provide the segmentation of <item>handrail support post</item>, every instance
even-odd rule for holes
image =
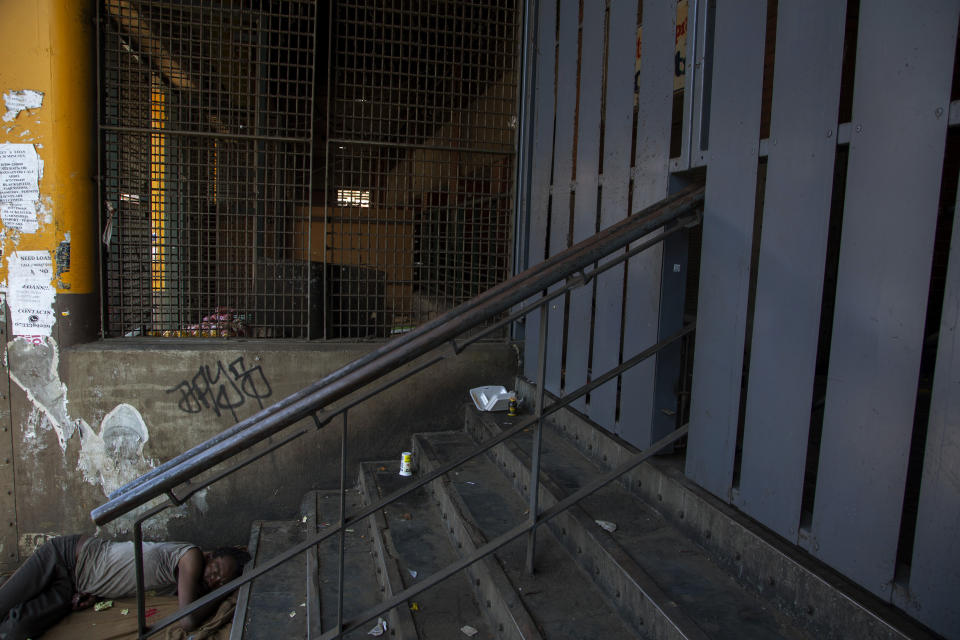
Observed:
[[[546,358],[546,338],[548,327],[549,306],[546,300],[540,304],[539,332],[538,338],[537,391],[534,412],[537,419],[534,427],[532,447],[532,455],[529,486],[529,522],[531,527],[528,534],[526,561],[526,570],[531,576],[534,572],[536,539],[536,530],[538,511],[539,478],[542,435],[542,412],[543,408]]]

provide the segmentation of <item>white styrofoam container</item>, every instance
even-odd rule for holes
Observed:
[[[510,398],[515,396],[515,392],[506,390],[504,386],[481,386],[469,390],[470,396],[478,410],[483,411],[504,411],[508,409]]]

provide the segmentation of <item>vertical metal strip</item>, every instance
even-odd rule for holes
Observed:
[[[688,11],[689,20],[693,21],[693,29],[687,29],[692,36],[688,36],[687,51],[687,60],[684,102],[681,157],[676,170],[684,170],[705,164],[706,160],[706,142],[705,135],[710,115],[710,92],[712,69],[713,43],[713,32],[715,7],[710,5],[716,0],[689,0]]]
[[[335,70],[334,52],[338,50],[334,45],[336,34],[335,24],[336,16],[334,9],[335,2],[330,2],[328,6],[327,67],[326,105],[324,139],[324,161],[323,192],[325,196],[323,201],[322,240],[320,244],[321,248],[321,295],[320,306],[322,313],[322,318],[320,322],[320,337],[327,340],[331,314],[329,272],[327,251],[328,247],[330,206],[329,207],[330,194],[333,188],[330,182],[332,171],[330,163],[331,157],[330,149],[331,117],[334,107],[333,81],[335,76]],[[311,219],[309,223],[312,228],[312,206],[311,209]]]
[[[556,85],[557,104],[554,143],[554,158],[552,180],[552,202],[548,246],[548,255],[553,255],[567,248],[568,242],[573,157],[574,127],[576,119],[576,103],[579,9],[579,0],[560,0]],[[560,395],[565,307],[564,297],[553,299],[550,305],[549,333],[547,337],[547,373],[545,385],[550,392]]]
[[[634,118],[634,83],[637,30],[637,0],[622,0],[610,4],[609,19],[609,35],[606,77],[606,96],[604,108],[603,185],[600,200],[600,217],[599,225],[602,230],[628,215],[632,137],[625,133],[632,131]],[[593,339],[592,371],[603,373],[619,364],[623,294],[623,266],[617,266],[599,275],[596,282],[596,298]],[[591,391],[590,418],[613,432],[615,426],[617,399],[617,382],[614,380]],[[664,5],[674,5],[676,0],[670,0]],[[658,6],[650,8],[654,14]]]
[[[583,5],[581,31],[581,54],[579,76],[579,95],[576,170],[572,240],[574,244],[596,233],[599,180],[601,113],[603,93],[606,3],[588,2]],[[569,320],[567,344],[565,389],[576,389],[586,383],[590,343],[590,333],[594,282],[571,291],[569,298]],[[585,397],[581,397],[571,405],[582,411],[587,407]]]
[[[148,630],[146,623],[144,574],[143,559],[143,551],[142,524],[139,519],[134,523],[133,540],[136,583],[137,591],[136,590],[138,633],[140,639],[145,638]]]
[[[539,478],[543,423],[544,384],[546,359],[546,342],[548,315],[544,307],[548,304],[544,303],[540,305],[541,312],[539,316],[539,335],[537,357],[536,396],[534,411],[537,418],[532,438],[531,457],[531,472],[529,486],[529,509],[528,520],[531,527],[528,534],[526,562],[526,569],[528,574],[532,575],[534,570],[536,551],[536,525],[539,513]]]
[[[744,437],[739,491],[736,502],[746,512],[784,537],[796,540],[799,519],[818,340],[828,226],[830,216],[846,3],[829,0],[816,0],[802,4],[780,3],[778,15],[770,139],[764,203],[766,212],[761,236]]]
[[[16,507],[16,457],[14,453],[14,441],[11,415],[10,392],[10,378],[7,355],[8,330],[7,325],[7,297],[5,293],[0,293],[0,513],[4,514],[0,524],[0,570],[15,570],[18,565],[18,515]]]
[[[732,481],[740,399],[756,187],[767,2],[756,2],[745,5],[720,4],[716,7],[713,74],[710,151],[706,185],[692,398],[686,472],[693,481],[726,500]]]
[[[882,598],[891,595],[906,473],[912,433],[947,123],[959,6],[954,0],[943,0],[921,4],[860,3],[851,142],[827,389],[812,527],[812,553]]]
[[[338,551],[338,572],[337,611],[336,618],[338,635],[342,629],[343,622],[344,586],[345,579],[344,572],[345,528],[345,497],[347,478],[346,464],[347,460],[348,411],[344,410],[343,414],[341,434],[340,469],[339,512]]]
[[[676,1],[644,4],[642,38],[632,201],[632,210],[638,211],[666,197],[669,180],[669,156],[674,66],[676,15]],[[623,358],[627,359],[658,341],[659,299],[663,245],[658,243],[627,262],[627,280],[624,301]],[[653,410],[655,359],[650,359],[626,371],[622,377],[620,403],[621,407],[617,433],[637,447],[647,447],[651,442],[651,417]]]
[[[955,570],[944,571],[945,567],[960,567],[960,546],[956,545],[957,507],[960,503],[960,488],[956,474],[957,453],[960,449],[960,401],[956,381],[960,379],[960,332],[956,329],[960,318],[960,198],[955,209],[935,372],[933,384],[925,454],[908,594],[895,590],[895,603],[937,631],[946,635],[952,630],[960,629],[960,611],[956,597],[960,590],[960,574]]]
[[[556,103],[554,98],[555,72],[556,22],[557,0],[541,0],[538,4],[537,33],[532,49],[536,54],[536,81],[533,89],[535,103],[533,109],[533,139],[532,148],[525,150],[531,157],[532,168],[530,174],[529,196],[528,267],[541,262],[546,254],[547,228],[550,198],[550,175],[552,163],[552,149]],[[525,324],[525,342],[524,375],[531,380],[537,375],[535,354],[532,345],[539,343],[537,332],[540,325],[538,314],[542,313],[542,308],[528,314]],[[523,218],[523,212],[519,211],[518,216]]]

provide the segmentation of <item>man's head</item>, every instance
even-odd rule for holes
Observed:
[[[250,558],[249,554],[242,549],[231,547],[223,547],[210,552],[204,552],[204,564],[203,583],[209,591],[217,588],[239,576],[243,572],[243,567]]]

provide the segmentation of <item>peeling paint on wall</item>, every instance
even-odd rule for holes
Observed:
[[[10,377],[25,393],[33,405],[42,411],[56,432],[61,449],[65,451],[67,441],[76,430],[77,425],[69,416],[67,410],[67,388],[60,380],[58,371],[59,355],[55,340],[48,337],[41,341],[31,341],[20,337],[8,343],[8,358],[18,365],[10,369]]]
[[[70,418],[67,406],[67,386],[60,381],[58,370],[59,354],[56,342],[50,336],[36,341],[20,337],[8,343],[8,357],[18,365],[10,369],[10,377],[25,393],[32,406],[30,414],[21,428],[24,453],[35,455],[46,446],[44,433],[54,429],[62,451],[66,453],[66,443],[75,433],[79,434],[80,451],[76,467],[84,481],[101,488],[105,496],[155,467],[155,462],[145,456],[143,450],[150,437],[148,426],[139,411],[131,405],[122,402],[104,416],[97,431],[83,419]],[[153,536],[165,536],[169,520],[186,517],[186,505],[169,509],[144,523],[144,533]],[[164,500],[159,498],[105,528],[111,533],[122,534],[137,515]],[[207,490],[194,494],[190,502],[203,514],[207,509]],[[33,483],[33,490],[43,492],[42,477],[36,477]]]
[[[7,110],[2,119],[6,122],[11,122],[24,110],[36,109],[41,107],[44,93],[32,90],[12,90],[5,93],[3,97],[6,109]]]
[[[139,411],[129,404],[120,404],[104,417],[98,435],[83,420],[79,422],[81,445],[78,467],[87,482],[101,485],[106,496],[115,491],[125,484],[153,468],[153,463],[143,457],[143,447],[149,439],[148,429]]]

